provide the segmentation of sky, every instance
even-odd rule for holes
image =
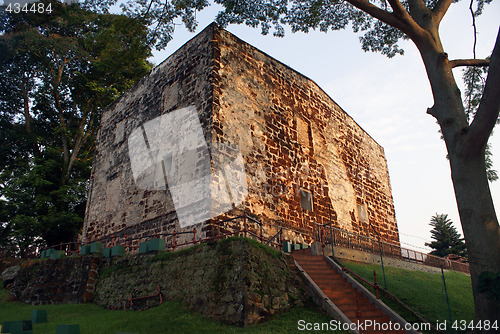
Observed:
[[[328,94],[368,133],[384,148],[388,164],[397,220],[402,246],[425,252],[431,250],[423,244],[431,241],[429,221],[436,213],[447,214],[462,235],[459,217],[454,195],[444,141],[440,140],[439,128],[434,118],[425,112],[433,103],[430,88],[421,59],[415,46],[408,40],[400,44],[405,50],[405,55],[390,59],[380,54],[362,52],[357,35],[349,29],[342,31],[295,33],[287,32],[284,38],[260,35],[260,30],[241,25],[230,25],[226,30],[313,80]],[[440,33],[445,50],[451,59],[472,58],[473,33],[471,16],[468,10],[468,0],[452,5],[441,24]],[[494,1],[491,5],[487,5],[483,15],[476,19],[478,38],[476,49],[477,58],[484,58],[491,54],[500,23],[500,1]],[[189,33],[182,25],[178,25],[172,39],[165,50],[154,52],[153,63],[158,64],[165,59],[214,20],[217,9],[212,7],[197,14],[199,25],[196,33]],[[500,170],[500,135],[490,138],[495,169]],[[500,208],[500,180],[489,184],[496,208]],[[462,86],[461,69],[454,69],[455,79]]]

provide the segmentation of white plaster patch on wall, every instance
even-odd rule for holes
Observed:
[[[242,156],[238,146],[222,143],[212,143],[210,155],[209,147],[205,141],[197,110],[193,105],[185,108],[178,109],[149,121],[143,124],[132,132],[128,140],[129,156],[135,182],[138,188],[149,190],[165,190],[169,189],[181,227],[192,226],[222,214],[241,204],[248,194],[245,170]],[[214,165],[214,172],[212,172],[212,160]]]

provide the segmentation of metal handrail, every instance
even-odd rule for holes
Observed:
[[[107,241],[111,241],[111,245],[118,244],[118,242],[115,242],[115,238],[121,240],[129,250],[132,249],[138,248],[138,245],[130,245],[131,242],[140,240],[163,237],[166,239],[170,237],[172,238],[172,242],[166,245],[166,248],[175,250],[176,248],[190,244],[194,244],[216,240],[242,233],[245,235],[250,235],[269,245],[280,247],[283,244],[274,242],[274,239],[278,236],[282,234],[284,227],[279,227],[280,229],[278,233],[269,240],[263,237],[263,223],[245,213],[238,216],[216,221],[212,221],[211,224],[217,226],[217,235],[210,237],[197,239],[196,236],[197,231],[196,227],[189,231],[179,231],[149,234],[149,235],[138,237],[128,237],[125,234],[123,239],[116,236],[123,234],[123,230],[103,237],[85,242],[75,242],[61,243],[57,245],[45,248],[45,250],[52,248],[59,248],[59,250],[64,250],[66,254],[77,253],[80,246],[87,245],[97,241],[103,242]],[[240,223],[237,224],[237,230],[230,232],[220,233],[220,226],[226,223],[238,220],[243,218],[243,230]],[[181,243],[177,243],[176,240],[177,236],[184,234],[193,234],[193,240]],[[260,225],[260,235],[255,233],[248,228],[247,220],[249,220]],[[76,250],[72,250],[73,246],[76,246]],[[275,226],[274,224],[268,224]],[[299,231],[293,231],[296,233]]]
[[[333,246],[338,246],[365,251],[372,253],[376,253],[378,247],[383,256],[399,259],[410,262],[426,264],[438,268],[442,265],[446,268],[469,273],[469,268],[468,264],[435,256],[404,248],[399,245],[377,240],[367,236],[358,234],[345,230],[333,226],[332,222],[324,224],[312,222],[312,236],[310,230],[307,232],[274,224],[269,222],[262,222],[244,212],[244,214],[211,222],[217,229],[217,236],[200,239],[196,239],[196,227],[191,231],[179,231],[151,234],[139,237],[127,237],[123,230],[98,239],[80,243],[63,243],[51,247],[63,249],[69,254],[76,253],[79,251],[79,246],[89,244],[94,241],[108,242],[115,243],[115,239],[122,239],[128,249],[133,249],[138,248],[138,245],[131,245],[134,241],[148,239],[156,237],[171,238],[172,242],[167,247],[172,249],[189,244],[194,244],[201,242],[209,241],[241,233],[245,236],[249,234],[257,238],[262,242],[269,241],[263,237],[263,225],[273,227],[278,229],[282,229],[282,236],[284,230],[303,235],[306,240],[312,237],[315,240],[321,242],[324,252],[324,246],[331,243],[333,253]],[[243,230],[240,221],[237,225],[237,230],[232,227],[234,232],[229,232],[220,234],[220,228],[223,224],[236,221],[243,219]],[[186,234],[193,234],[193,241],[176,244],[177,237]],[[260,228],[260,234],[258,235],[248,228],[248,221],[258,224]],[[327,228],[330,231],[320,231]]]
[[[315,234],[317,234],[317,241],[321,242],[323,246],[333,242],[333,245],[373,253],[381,252],[384,257],[391,257],[409,262],[420,263],[438,268],[442,265],[446,268],[468,273],[470,272],[468,263],[464,263],[439,257],[432,255],[404,248],[399,245],[377,240],[368,236],[358,234],[335,227],[330,227],[328,222],[327,224],[314,223]],[[328,233],[321,233],[320,229],[327,229],[332,231],[331,240],[328,240]]]
[[[280,230],[264,245],[268,246],[271,242],[272,243],[275,238],[282,234],[283,229],[281,227]]]
[[[129,304],[129,309],[133,309],[134,307],[134,301],[143,299],[147,299],[157,297],[159,297],[159,304],[162,304],[163,302],[162,294],[161,293],[160,286],[158,286],[157,289],[158,292],[156,294],[147,296],[139,297],[132,298],[132,293],[130,293]],[[146,306],[137,310],[144,310],[150,307]]]
[[[375,289],[376,294],[376,298],[379,299],[379,286],[377,282],[376,276],[376,272],[374,270],[374,283],[369,282],[369,281],[350,270],[347,267],[343,266],[341,270],[347,272],[352,275],[356,277],[362,281]]]

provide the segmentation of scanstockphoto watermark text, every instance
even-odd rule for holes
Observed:
[[[299,320],[297,324],[298,331],[305,331],[309,332],[314,331],[336,331],[340,330],[351,331],[358,331],[360,332],[368,330],[379,331],[387,331],[400,330],[429,331],[435,329],[439,331],[446,331],[450,329],[455,331],[476,330],[482,330],[494,332],[498,332],[499,328],[498,320],[492,321],[488,320],[476,321],[456,320],[452,322],[446,321],[437,321],[434,323],[408,323],[402,324],[390,321],[388,322],[378,322],[374,320],[357,321],[351,323],[347,323],[332,319],[330,322],[308,322],[304,320]]]
[[[304,320],[299,320],[297,324],[298,331],[337,331],[341,330],[348,331],[358,331],[360,332],[368,330],[379,331],[408,330],[414,330],[419,331],[432,329],[432,325],[429,323],[407,323],[403,325],[396,322],[379,322],[372,320],[359,321],[348,323],[333,319],[328,322],[308,322]]]

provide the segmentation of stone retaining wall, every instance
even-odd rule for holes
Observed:
[[[212,319],[233,324],[245,325],[260,322],[273,314],[281,312],[305,300],[306,296],[305,286],[289,256],[277,252],[273,255],[244,241],[228,239],[215,244],[203,244],[178,253],[160,253],[156,255],[137,255],[108,260],[103,267],[96,291],[95,304],[115,309],[122,309],[128,306],[130,297],[141,297],[155,295],[159,286],[164,300],[181,300],[187,303],[191,308]],[[150,304],[158,303],[158,298],[150,298]]]
[[[100,257],[72,257],[55,260],[34,260],[26,262],[21,265],[21,269],[14,282],[7,287],[16,300],[35,305],[44,304],[79,303],[86,303],[92,301],[98,276],[98,270],[102,261]]]
[[[50,260],[37,260],[24,263],[14,282],[7,287],[17,300],[32,304],[84,303],[92,301],[99,305],[113,309],[124,309],[130,306],[129,298],[149,296],[157,294],[159,286],[163,300],[180,300],[186,303],[189,307],[214,320],[233,324],[242,325],[257,323],[305,301],[308,297],[305,284],[290,257],[278,251],[263,246],[252,240],[233,238],[210,244],[201,244],[174,253],[166,252],[151,254],[129,255],[107,259],[102,257],[82,256]],[[135,301],[141,308],[159,304],[159,297]]]

